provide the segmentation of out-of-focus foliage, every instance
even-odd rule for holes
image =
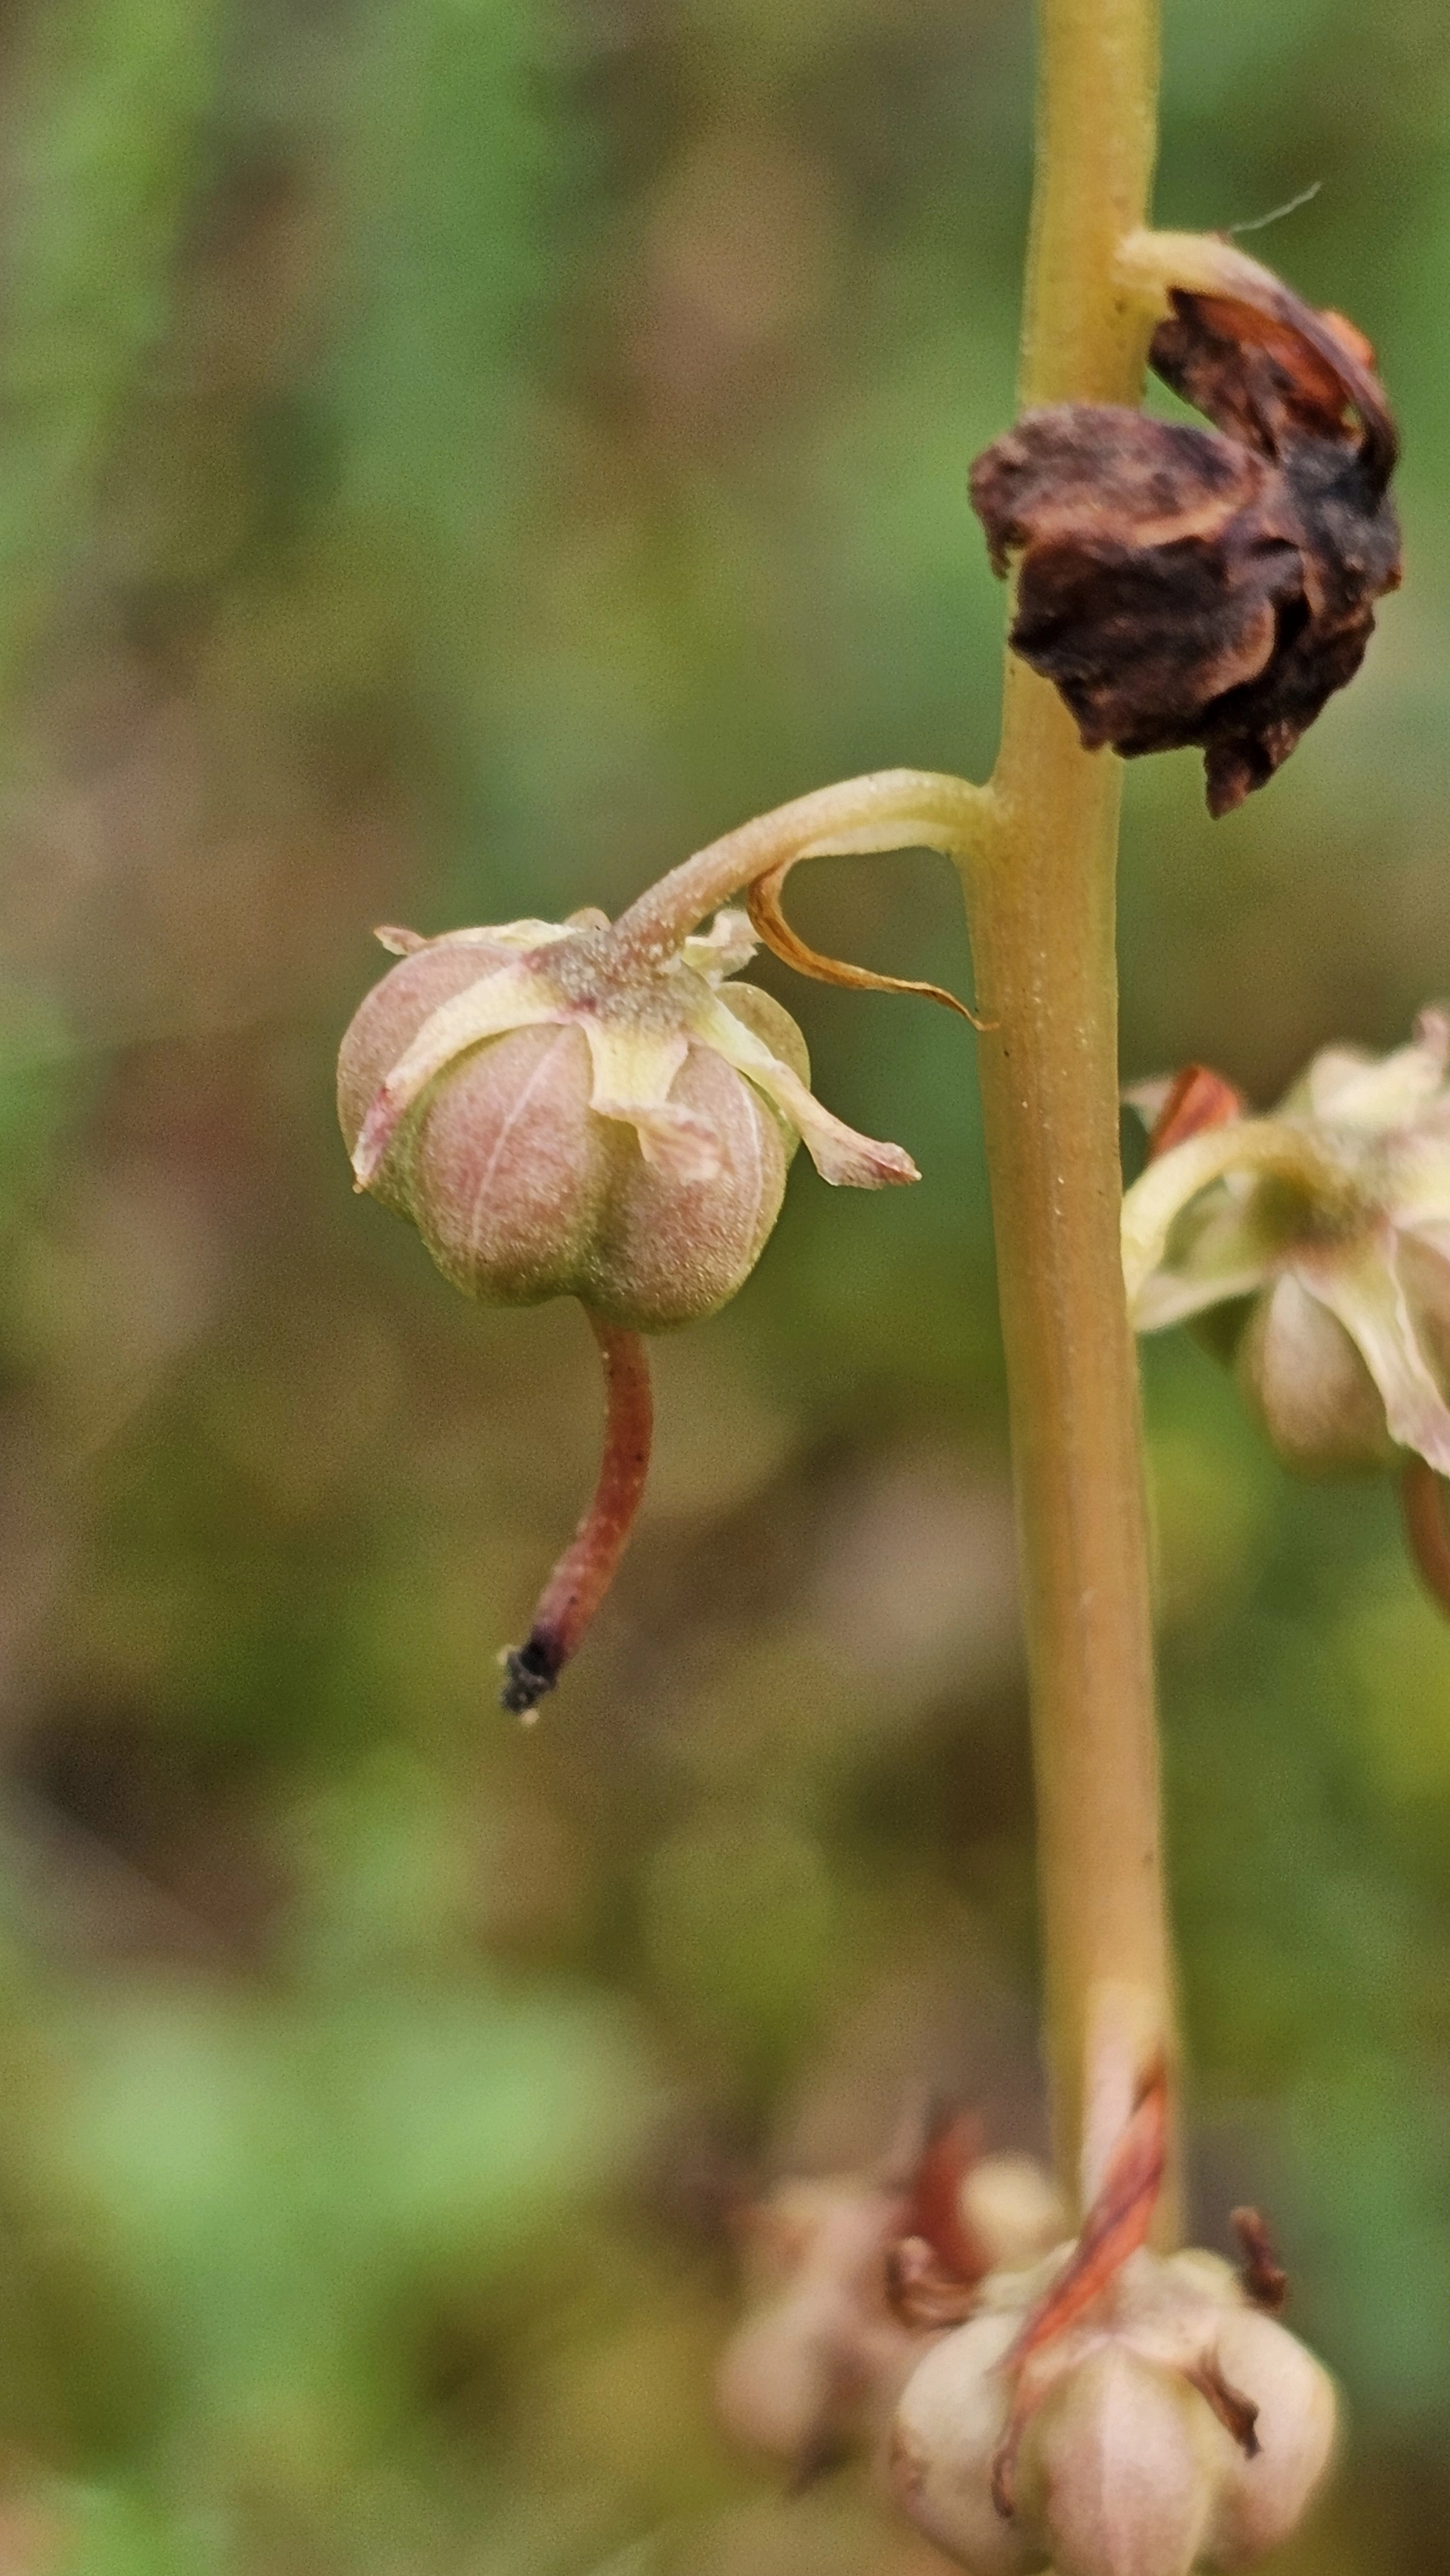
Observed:
[[[578,1316],[471,1312],[381,1210],[352,1199],[328,1099],[335,1036],[374,972],[373,919],[444,925],[609,904],[755,806],[883,760],[978,769],[991,757],[1002,606],[964,499],[967,461],[1007,418],[1028,165],[1027,0],[17,0],[0,31],[0,670],[5,678],[0,1016],[0,1888],[0,2559],[69,2576],[890,2576],[927,2563],[848,2477],[787,2506],[723,2451],[707,2395],[732,2296],[723,2204],[761,2166],[873,2155],[923,2084],[975,2099],[996,2144],[1038,2140],[1030,1814],[999,1365],[969,1040],[941,1015],[796,988],[826,1096],[851,1121],[906,1140],[928,1175],[914,1194],[828,1195],[802,1166],[762,1271],[726,1318],[659,1348],[659,1469],[617,1600],[533,1735],[499,1717],[493,1670],[592,1475],[599,1395]],[[1339,2576],[1429,2576],[1450,2557],[1450,1635],[1414,1592],[1385,1488],[1291,1486],[1200,1352],[1171,1341],[1148,1352],[1171,1811],[1203,2234],[1240,2198],[1271,2211],[1297,2279],[1296,2317],[1347,2382],[1357,2437],[1344,2480],[1294,2565]],[[1425,0],[1169,0],[1162,215],[1217,227],[1322,189],[1257,246],[1371,332],[1405,421],[1408,578],[1357,681],[1267,794],[1210,828],[1189,755],[1131,774],[1123,923],[1126,1069],[1206,1057],[1265,1099],[1330,1038],[1387,1046],[1450,973],[1450,438],[1450,35]],[[824,864],[792,896],[807,937],[965,990],[971,968],[946,872],[928,859]]]

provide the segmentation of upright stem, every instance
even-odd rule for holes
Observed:
[[[1007,1366],[1032,1696],[1048,2046],[1062,2180],[1074,2192],[1106,2143],[1103,2065],[1129,2052],[1143,2066],[1172,2050],[1172,1974],[1163,1889],[1147,1555],[1136,1376],[1120,1267],[1115,907],[1120,768],[1111,754],[1087,755],[1055,690],[1009,654],[992,838],[964,864],[979,1002],[989,1024],[979,1054]],[[1022,403],[1139,401],[1151,318],[1143,302],[1114,281],[1119,243],[1144,223],[1156,134],[1157,0],[1041,0],[1037,161],[1021,374]]]

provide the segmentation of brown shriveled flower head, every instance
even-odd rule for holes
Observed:
[[[1399,526],[1386,489],[1397,457],[1397,438],[1367,343],[1340,315],[1312,310],[1267,271],[1239,261],[1234,295],[1172,290],[1172,313],[1156,330],[1149,355],[1159,377],[1218,425],[1212,432],[1108,405],[1068,404],[1028,412],[974,464],[970,490],[999,575],[1017,558],[1020,578],[1011,647],[1059,689],[1089,750],[1110,745],[1125,757],[1190,745],[1204,748],[1209,811],[1221,816],[1270,779],[1332,694],[1355,675],[1374,625],[1374,602],[1401,581]]]

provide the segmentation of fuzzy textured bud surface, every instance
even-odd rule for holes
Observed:
[[[1435,1009],[1422,1014],[1411,1043],[1380,1059],[1345,1048],[1325,1049],[1272,1114],[1248,1116],[1224,1084],[1229,1114],[1159,1153],[1126,1195],[1123,1212],[1124,1263],[1132,1320],[1144,1333],[1223,1308],[1240,1310],[1234,1340],[1239,1377],[1285,1462],[1310,1473],[1385,1464],[1397,1450],[1413,1452],[1442,1475],[1450,1474],[1450,1017]]]
[[[590,912],[562,925],[526,921],[424,941],[407,932],[381,934],[401,960],[363,1002],[343,1039],[338,1072],[339,1115],[359,1184],[416,1224],[440,1269],[463,1290],[489,1303],[528,1304],[572,1293],[608,1323],[651,1332],[715,1312],[747,1279],[777,1219],[790,1158],[802,1137],[825,1179],[871,1187],[918,1177],[903,1150],[856,1135],[813,1100],[805,1045],[791,1017],[765,992],[724,982],[755,950],[745,915],[722,912],[710,933],[647,965],[617,955],[605,917]]]

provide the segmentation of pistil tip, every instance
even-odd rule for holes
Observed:
[[[528,1724],[534,1722],[539,1702],[556,1686],[562,1661],[556,1648],[534,1633],[521,1648],[508,1648],[501,1659],[507,1676],[499,1696],[502,1708]]]

